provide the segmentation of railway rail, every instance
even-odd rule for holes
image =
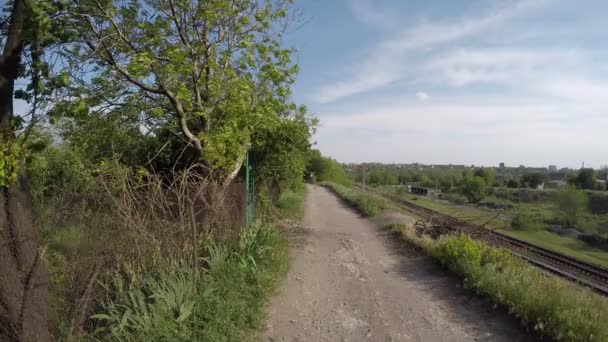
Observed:
[[[360,190],[372,192],[389,200],[401,208],[414,214],[430,223],[431,235],[435,236],[457,232],[463,232],[476,239],[483,240],[495,246],[509,249],[514,254],[524,259],[533,265],[545,271],[588,287],[604,296],[608,296],[608,269],[582,261],[578,259],[526,242],[498,232],[487,229],[473,223],[426,208],[393,195],[356,185],[354,186]]]

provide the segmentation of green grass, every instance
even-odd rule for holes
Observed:
[[[392,204],[383,198],[349,187],[329,182],[323,182],[319,184],[329,188],[332,190],[340,197],[355,208],[358,212],[367,217],[372,217],[378,214],[384,210],[394,208]]]
[[[541,335],[550,337],[558,341],[608,341],[608,300],[586,289],[554,277],[548,277],[521,259],[513,255],[507,250],[495,248],[481,242],[475,241],[464,235],[456,237],[443,237],[437,240],[417,236],[414,229],[399,225],[392,225],[391,228],[400,231],[404,239],[418,246],[464,280],[465,286],[503,306],[513,315]]]
[[[607,252],[592,248],[582,241],[567,237],[563,237],[544,230],[533,231],[498,230],[502,233],[531,243],[550,250],[574,257],[587,262],[608,268],[608,254]]]
[[[111,293],[94,319],[104,326],[95,333],[93,338],[128,341],[244,341],[263,325],[265,303],[283,278],[287,269],[287,243],[277,230],[268,226],[251,226],[243,231],[237,248],[231,249],[211,243],[207,244],[206,267],[194,273],[192,267],[183,261],[176,261],[157,273],[132,277],[117,274],[107,286]]]
[[[304,207],[303,205],[306,194],[307,188],[303,185],[294,190],[290,189],[282,193],[277,203],[277,207],[279,211],[279,217],[287,219],[301,219],[304,214]]]

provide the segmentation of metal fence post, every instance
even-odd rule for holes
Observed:
[[[247,227],[252,224],[254,220],[254,177],[251,154],[250,151],[247,151],[246,160],[246,192],[247,200],[245,218],[245,223]]]

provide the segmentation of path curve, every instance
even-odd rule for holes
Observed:
[[[279,295],[274,298],[268,308],[269,319],[265,336],[266,341],[534,341],[516,321],[491,305],[460,288],[460,281],[449,275],[428,258],[368,220],[360,217],[326,189],[309,185],[302,228],[292,238],[293,245],[291,269]]]

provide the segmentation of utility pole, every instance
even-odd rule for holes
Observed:
[[[435,199],[438,200],[438,181],[436,176],[435,179]]]

